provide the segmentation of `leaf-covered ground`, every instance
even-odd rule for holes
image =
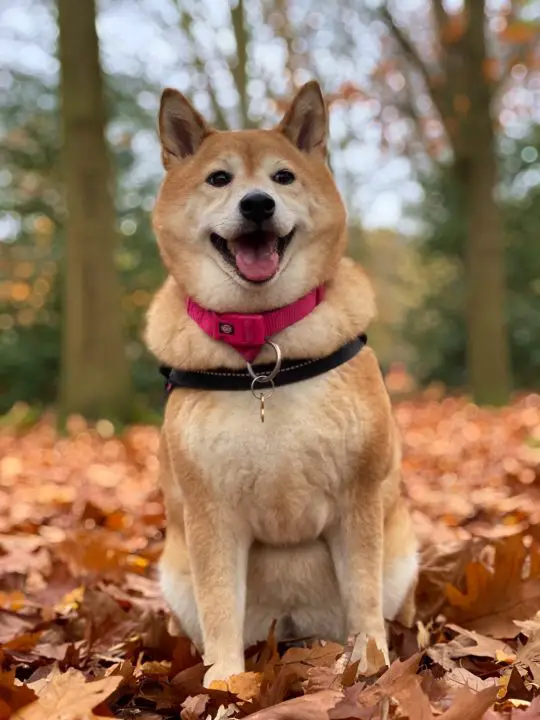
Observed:
[[[498,412],[480,410],[460,399],[409,401],[396,405],[396,415],[403,434],[405,488],[424,547],[422,573],[418,589],[419,619],[413,631],[394,625],[390,628],[393,663],[389,669],[380,668],[378,652],[370,652],[365,678],[354,684],[354,667],[345,667],[340,646],[322,641],[289,648],[276,647],[270,631],[268,642],[247,652],[247,672],[208,692],[202,688],[203,664],[186,639],[172,637],[167,630],[167,616],[155,580],[155,564],[163,544],[164,518],[160,495],[156,486],[158,430],[137,426],[114,438],[106,421],[90,430],[80,418],[69,419],[69,436],[60,437],[46,418],[29,431],[4,428],[0,433],[0,720],[79,720],[112,717],[146,720],[216,718],[289,719],[406,718],[413,720],[540,719],[540,396],[529,396]]]

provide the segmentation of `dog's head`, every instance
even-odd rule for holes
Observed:
[[[291,302],[332,277],[345,247],[346,212],[326,162],[327,111],[318,83],[310,82],[300,90],[279,125],[271,130],[217,131],[210,127],[182,94],[168,88],[162,95],[159,120],[162,157],[166,173],[154,210],[154,226],[162,256],[169,272],[188,294],[201,304],[218,311],[261,311]]]

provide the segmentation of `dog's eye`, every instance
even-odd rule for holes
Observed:
[[[211,173],[206,179],[206,183],[207,183],[215,187],[223,187],[227,185],[232,181],[233,177],[230,173],[226,171],[221,170]]]
[[[284,170],[279,170],[272,176],[272,180],[278,184],[287,185],[292,184],[295,180],[295,175],[290,171],[282,169]]]

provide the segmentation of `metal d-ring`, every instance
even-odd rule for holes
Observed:
[[[277,344],[267,339],[264,344],[271,346],[274,350],[276,357],[275,365],[271,372],[267,374],[257,374],[249,362],[246,363],[248,371],[253,380],[263,384],[263,382],[272,383],[272,389],[273,387],[273,381],[278,374],[281,368],[282,358],[281,350]],[[254,381],[252,384],[252,393],[254,389]]]
[[[260,375],[254,377],[251,384],[251,392],[254,397],[259,400],[263,400],[263,395],[265,399],[269,399],[273,396],[275,388],[274,382],[265,375]],[[262,389],[258,390],[256,387],[257,383],[266,383],[270,385],[269,389]]]

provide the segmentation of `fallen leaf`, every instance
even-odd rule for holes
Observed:
[[[429,700],[427,696],[423,691],[421,687],[421,678],[415,676],[408,679],[393,690],[392,697],[397,702],[400,709],[410,720],[433,720],[433,716]]]
[[[262,677],[262,673],[249,672],[245,672],[229,677],[227,683],[228,687],[228,691],[235,695],[240,699],[245,701],[249,701],[258,696],[261,685]]]
[[[386,665],[386,660],[384,654],[373,638],[369,637],[368,639],[365,656],[361,661],[358,668],[358,674],[365,677],[371,677],[379,673]]]
[[[540,631],[533,631],[530,635],[526,644],[522,645],[518,651],[515,659],[516,665],[522,665],[528,668],[535,683],[540,687]]]
[[[226,720],[260,712],[338,720],[349,718],[400,720],[441,718],[452,709],[458,720],[468,720],[482,711],[474,703],[490,704],[481,720],[540,720],[537,648],[540,614],[530,591],[540,576],[540,395],[522,395],[510,406],[496,410],[475,407],[467,398],[445,397],[435,388],[421,397],[397,403],[394,408],[403,441],[403,488],[422,547],[417,599],[419,623],[410,629],[391,622],[389,629],[391,666],[358,684],[355,679],[357,667],[350,663],[343,674],[336,674],[335,663],[343,648],[322,639],[285,652],[270,633],[267,642],[246,651],[246,687],[233,687],[245,700],[226,689],[206,690],[202,684],[205,668],[189,640],[167,630],[169,613],[158,585],[157,559],[162,551],[165,526],[163,503],[157,484],[159,428],[132,426],[115,437],[105,425],[98,431],[81,418],[70,418],[67,436],[58,434],[51,414],[25,432],[3,425],[0,434],[0,458],[9,458],[0,496],[0,645],[0,678],[0,720],[38,705],[66,674],[76,673],[77,692],[72,705],[84,700],[84,688],[111,678],[120,684],[111,696],[80,712],[80,719],[116,717],[126,720],[156,720],[183,716],[182,720]],[[479,599],[475,606],[474,585],[466,584],[472,563],[479,563],[486,576],[476,577]],[[478,688],[492,682],[498,694],[494,701],[461,686],[461,682]],[[445,586],[458,590],[458,604],[449,603]],[[510,545],[515,537],[523,544],[517,551]]]
[[[86,682],[83,674],[70,668],[66,673],[56,675],[44,688],[37,701],[16,712],[13,716],[13,720],[79,720],[89,718],[92,710],[109,697],[121,683],[122,678],[113,676],[90,682]]]
[[[493,571],[489,569],[482,563],[476,560],[466,567],[467,591],[462,592],[452,585],[447,585],[446,594],[449,602],[448,615],[454,621],[467,625],[470,629],[498,638],[512,638],[518,633],[514,620],[525,620],[535,613],[540,605],[540,578],[534,577],[523,579],[524,565],[528,556],[528,552],[524,544],[522,535],[515,535],[500,541],[495,545],[495,558]]]
[[[477,692],[496,686],[498,685],[494,678],[483,679],[475,675],[466,669],[461,667],[456,667],[445,675],[445,680],[450,686],[457,687],[467,687]]]
[[[0,672],[0,718],[2,719],[10,717],[12,713],[28,705],[36,700],[37,696],[33,689],[23,684],[15,685],[15,670],[5,672]]]
[[[312,694],[286,701],[277,705],[258,711],[250,715],[250,720],[329,720],[329,718],[338,718],[342,716],[329,714],[332,709],[336,708],[342,697],[341,691],[326,690],[318,693]],[[356,716],[348,716],[353,718]]]
[[[188,697],[181,705],[182,709],[180,715],[181,720],[197,720],[202,717],[209,700],[209,695],[199,694],[197,695]]]
[[[468,687],[458,691],[453,700],[451,707],[440,716],[440,720],[478,720],[482,720],[484,714],[493,704],[497,696],[498,689],[496,686],[479,691],[481,692],[473,693]]]
[[[473,553],[473,544],[471,540],[456,540],[442,544],[435,543],[431,537],[430,541],[425,543],[422,549],[420,573],[417,586],[416,597],[419,617],[424,620],[430,620],[440,612],[445,602],[445,588],[449,585],[458,585],[464,576],[466,567],[472,559]]]

